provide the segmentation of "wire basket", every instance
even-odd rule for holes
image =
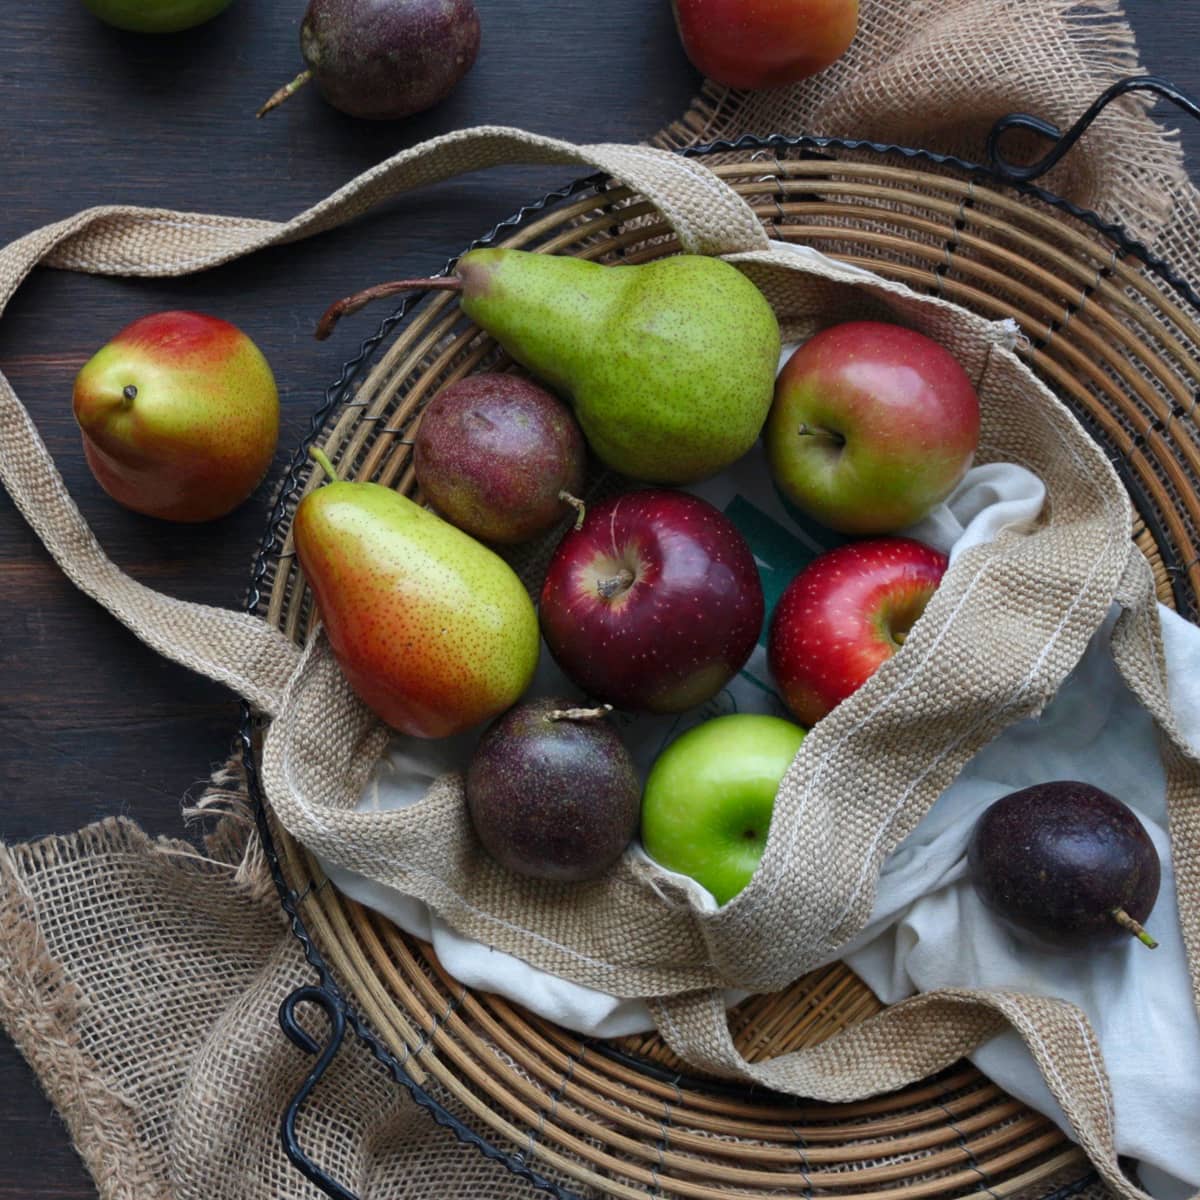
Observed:
[[[730,1196],[883,1200],[900,1191],[910,1200],[1078,1194],[1096,1182],[1085,1156],[1050,1121],[1007,1096],[968,1063],[894,1094],[850,1105],[811,1104],[691,1076],[655,1035],[599,1043],[566,1032],[496,996],[468,990],[447,975],[428,946],[339,894],[310,855],[271,820],[256,783],[254,728],[247,709],[241,734],[263,842],[282,900],[320,981],[289,996],[280,1014],[286,1033],[319,1060],[284,1117],[284,1144],[299,1169],[332,1197],[354,1198],[305,1156],[297,1135],[299,1111],[350,1027],[422,1107],[461,1138],[552,1195],[721,1200]],[[928,152],[840,139],[753,136],[691,150],[749,201],[773,238],[801,243],[993,318],[1014,317],[1024,334],[1017,352],[1065,401],[1114,462],[1139,514],[1136,542],[1153,566],[1160,598],[1194,621],[1200,611],[1200,439],[1194,419],[1200,380],[1200,297],[1121,230],[1038,188],[1032,181],[1066,152],[1107,101],[1124,91],[1145,87],[1198,110],[1162,81],[1134,79],[1111,88],[1066,136],[1029,116],[1010,117],[996,128],[988,168]],[[254,569],[250,607],[301,642],[314,612],[291,547],[290,516],[312,479],[306,450],[317,442],[341,464],[342,477],[376,481],[416,495],[410,435],[424,405],[445,383],[506,362],[495,343],[463,319],[454,296],[440,293],[408,298],[346,364],[293,459]],[[674,237],[650,204],[602,176],[578,180],[517,212],[476,242],[635,264],[678,251]],[[814,1044],[880,1010],[879,1001],[840,963],[805,977],[777,994],[749,998],[730,1017],[738,1047],[753,1060]],[[1015,124],[1055,140],[1049,155],[1033,168],[1012,167],[1000,156],[1000,137]],[[305,1002],[323,1007],[332,1027],[323,1047],[298,1025],[295,1009]]]

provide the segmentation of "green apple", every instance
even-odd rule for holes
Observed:
[[[757,867],[765,847],[778,786],[804,740],[805,730],[778,717],[754,714],[734,714],[709,720],[679,737],[656,760],[647,779],[643,800],[641,837],[646,852],[663,867],[691,877],[708,890],[721,905],[727,903],[745,887]]]
[[[105,22],[122,29],[141,33],[171,33],[191,28],[211,19],[228,7],[232,0],[84,0],[85,6]]]

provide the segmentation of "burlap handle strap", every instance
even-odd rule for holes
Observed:
[[[1009,1025],[1021,1036],[1083,1149],[1108,1186],[1128,1200],[1151,1200],[1121,1171],[1116,1146],[1112,1089],[1098,1043],[1087,1017],[1073,1004],[1049,997],[1011,992],[951,989],[918,995],[838,1034],[818,1045],[761,1062],[749,1062],[733,1043],[722,993],[714,989],[649,1001],[662,1038],[691,1065],[720,1076],[812,1099],[843,1103],[904,1087],[952,1065]],[[1116,598],[1124,610],[1111,636],[1114,661],[1127,685],[1156,720],[1165,769],[1177,897],[1196,1005],[1200,1009],[1200,768],[1177,728],[1168,699],[1152,571],[1140,551],[1131,545],[1129,562]]]
[[[436,138],[393,156],[286,223],[128,207],[96,207],[30,234],[0,250],[0,314],[29,272],[38,264],[103,275],[176,276],[211,268],[271,245],[299,240],[346,222],[390,196],[471,170],[511,163],[594,165],[629,184],[659,208],[689,252],[717,254],[767,247],[766,234],[746,202],[700,163],[648,147],[602,144],[582,147],[508,128],[484,126]],[[249,615],[166,597],[129,578],[107,558],[71,498],[36,428],[6,378],[0,373],[0,478],[26,519],[69,578],[159,653],[231,688],[271,715],[277,711],[285,685],[299,661],[299,650],[276,629]]]

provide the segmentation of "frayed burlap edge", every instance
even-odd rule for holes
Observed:
[[[105,853],[196,853],[184,843],[165,841],[154,843],[135,824],[120,818],[111,818],[66,836],[49,838],[13,850],[0,843],[0,1022],[39,1080],[43,1090],[64,1121],[77,1150],[106,1200],[171,1200],[171,1196],[142,1158],[134,1129],[134,1116],[126,1104],[104,1084],[102,1071],[80,1045],[78,1016],[85,1002],[74,983],[50,955],[41,930],[34,901],[23,884],[24,868]]]
[[[185,824],[190,828],[208,828],[202,833],[205,850],[211,862],[234,869],[234,883],[246,890],[252,899],[261,900],[275,889],[275,885],[258,830],[254,806],[250,798],[241,749],[236,747],[227,760],[213,772],[205,789],[197,800],[184,806],[182,813]]]

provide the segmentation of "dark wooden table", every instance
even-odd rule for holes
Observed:
[[[479,0],[485,28],[481,58],[463,86],[438,110],[399,125],[354,123],[305,93],[264,123],[251,119],[258,102],[297,70],[296,30],[304,4],[239,0],[223,17],[192,33],[158,39],[121,34],[100,25],[74,0],[5,5],[0,30],[0,244],[91,204],[125,202],[286,219],[395,150],[437,133],[482,122],[512,124],[579,141],[641,139],[682,111],[699,81],[677,45],[667,1]],[[147,284],[41,272],[20,292],[0,328],[0,365],[30,407],[70,487],[110,555],[137,578],[174,594],[214,604],[237,604],[265,510],[262,495],[225,521],[199,528],[171,527],[125,513],[99,492],[84,463],[70,408],[71,381],[81,364],[123,324],[154,308],[188,307],[219,313],[250,332],[276,369],[285,414],[277,468],[362,329],[357,326],[318,346],[310,330],[325,301],[389,275],[425,273],[527,199],[570,177],[570,171],[511,169],[460,180],[389,206],[347,230],[185,281]],[[178,835],[180,802],[226,754],[236,716],[230,695],[155,656],[66,582],[6,498],[0,500],[0,839],[19,840],[75,828],[106,815],[126,813],[152,832]],[[92,1196],[96,1193],[26,1065],[0,1036],[0,1200]],[[1200,7],[1156,0],[1126,0],[1147,67],[1200,93]],[[1185,141],[1200,152],[1200,130],[1186,130]]]

